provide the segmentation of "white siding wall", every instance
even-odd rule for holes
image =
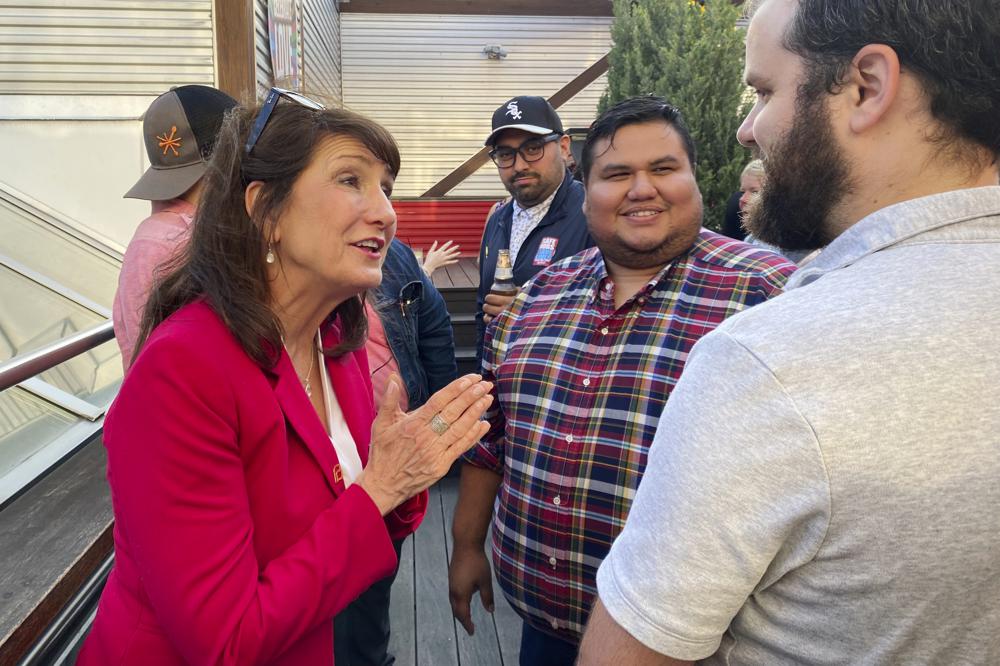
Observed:
[[[141,1],[137,0],[0,0],[0,142],[4,147],[4,159],[0,160],[0,182],[70,220],[80,231],[123,249],[134,228],[149,212],[149,203],[121,198],[146,166],[139,118],[156,95],[177,84],[215,84],[213,0]]]
[[[270,59],[270,52],[268,28],[267,0],[254,0],[255,51],[257,92],[258,100],[262,100],[272,85],[272,71]]]
[[[179,0],[172,2],[146,2],[139,0],[94,0],[71,2],[64,0],[0,0],[0,94],[133,95],[156,95],[168,86],[183,83],[213,84],[214,80],[212,10],[212,0]]]
[[[305,58],[304,69],[304,89],[331,105],[339,105],[342,101],[340,19],[337,0],[304,0],[303,13],[303,45]]]
[[[337,0],[298,0],[296,4],[302,32],[303,73],[304,91],[313,94],[327,104],[335,106],[340,104],[342,99],[341,82],[340,20]],[[257,93],[261,100],[273,84],[267,27],[267,0],[255,0],[255,49]]]
[[[394,192],[400,196],[418,196],[481,148],[489,131],[492,111],[506,99],[519,94],[552,95],[611,49],[610,18],[459,15],[413,15],[345,13],[341,18],[344,105],[386,124],[400,144],[403,166]],[[603,76],[558,110],[565,127],[585,127],[593,120],[600,95],[607,85]],[[448,196],[500,196],[505,194],[491,162],[458,186]],[[481,50],[488,44],[501,44],[510,54],[501,61],[488,60]]]

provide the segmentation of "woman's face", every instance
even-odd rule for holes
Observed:
[[[762,183],[759,177],[751,174],[746,174],[741,177],[740,188],[742,194],[739,200],[739,208],[741,212],[745,211],[747,205],[752,198],[760,191]]]
[[[387,165],[379,160],[359,141],[351,137],[325,137],[316,149],[313,159],[294,184],[285,209],[275,225],[272,239],[279,261],[275,265],[293,289],[325,288],[331,297],[340,301],[378,286],[381,281],[381,266],[396,229],[396,217],[389,199],[395,180]]]

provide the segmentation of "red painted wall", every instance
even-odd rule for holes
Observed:
[[[394,200],[393,204],[398,220],[397,237],[412,248],[426,251],[435,240],[440,244],[450,239],[461,246],[462,256],[477,257],[486,217],[496,199],[483,200],[413,199],[410,200]]]

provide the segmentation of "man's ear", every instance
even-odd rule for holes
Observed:
[[[564,134],[559,140],[561,154],[564,160],[568,160],[572,155],[570,147],[571,145],[571,138],[567,135]]]
[[[896,101],[900,90],[900,65],[897,53],[889,46],[882,44],[869,44],[860,49],[854,57],[846,87],[851,96],[850,100],[849,125],[852,131],[859,134],[871,128],[886,116]]]

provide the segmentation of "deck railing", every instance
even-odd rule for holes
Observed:
[[[105,342],[114,338],[113,324],[110,320],[52,343],[37,350],[20,355],[0,364],[0,391],[5,390],[92,349]]]
[[[110,500],[104,476],[104,455],[100,448],[101,426],[69,454],[43,470],[32,483],[0,507],[0,591],[5,601],[0,613],[0,663],[24,666],[70,664],[74,659],[75,651],[89,627],[97,601],[113,562]],[[0,392],[17,386],[114,338],[112,322],[107,321],[0,364]]]

